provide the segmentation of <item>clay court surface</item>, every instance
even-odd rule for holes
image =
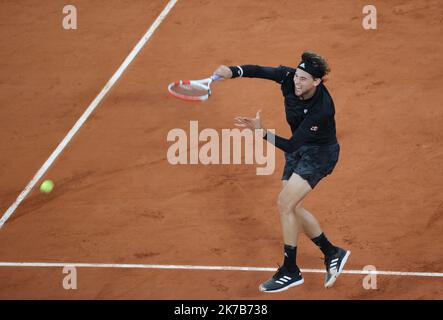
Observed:
[[[35,186],[0,230],[0,262],[79,263],[153,265],[277,267],[282,258],[282,241],[276,199],[281,187],[283,153],[277,150],[275,174],[257,177],[255,165],[170,165],[165,155],[171,143],[165,140],[170,129],[181,128],[189,132],[189,120],[199,121],[199,128],[233,128],[233,118],[239,115],[252,116],[261,107],[264,125],[289,138],[279,85],[265,80],[239,79],[214,84],[212,97],[206,103],[192,104],[168,96],[166,86],[175,79],[208,77],[219,64],[297,65],[302,50],[316,50],[328,58],[332,71],[326,84],[335,100],[338,139],[341,145],[340,160],[333,174],[322,181],[305,201],[305,207],[317,216],[326,234],[335,243],[352,251],[346,270],[359,270],[371,264],[381,271],[437,273],[441,276],[378,276],[376,291],[362,288],[363,274],[343,274],[332,289],[323,289],[323,273],[304,272],[305,284],[273,296],[258,292],[258,285],[273,274],[268,271],[191,270],[148,268],[77,268],[78,289],[64,290],[62,267],[0,267],[0,299],[443,299],[443,232],[443,130],[443,45],[442,41],[443,7],[441,1],[372,1],[378,11],[378,30],[364,30],[362,25],[364,1],[321,1],[179,0],[94,112],[42,177],[55,181],[55,191],[45,196]],[[169,1],[164,0],[136,1],[74,1],[78,14],[78,30],[63,30],[62,25],[64,1],[11,1],[0,2],[0,180],[0,215],[6,212],[125,59]],[[322,253],[302,234],[298,247],[298,263],[302,269],[323,269]]]

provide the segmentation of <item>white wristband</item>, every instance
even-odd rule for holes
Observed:
[[[243,70],[240,66],[236,66],[239,68],[239,77],[242,77],[243,75]]]

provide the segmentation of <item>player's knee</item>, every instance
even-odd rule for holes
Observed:
[[[293,203],[289,200],[285,196],[280,193],[277,199],[277,204],[280,214],[289,214],[293,212],[293,207],[294,207]]]
[[[301,200],[300,202],[295,205],[294,211],[297,216],[303,216],[305,211],[304,210],[303,204]]]

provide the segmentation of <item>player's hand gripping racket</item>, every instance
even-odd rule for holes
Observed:
[[[214,75],[208,78],[199,80],[181,80],[173,82],[168,85],[168,90],[171,95],[178,98],[189,101],[202,101],[206,100],[210,97],[211,93],[211,89],[210,87],[212,82],[223,79],[223,78],[217,75]]]

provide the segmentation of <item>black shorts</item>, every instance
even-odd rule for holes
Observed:
[[[338,161],[340,151],[340,147],[338,143],[332,145],[320,146],[305,145],[301,147],[293,153],[285,153],[285,157],[286,161],[283,173],[282,180],[289,180],[293,173],[295,173],[299,175],[309,183],[312,189],[316,186],[321,179],[330,174],[331,174]]]

